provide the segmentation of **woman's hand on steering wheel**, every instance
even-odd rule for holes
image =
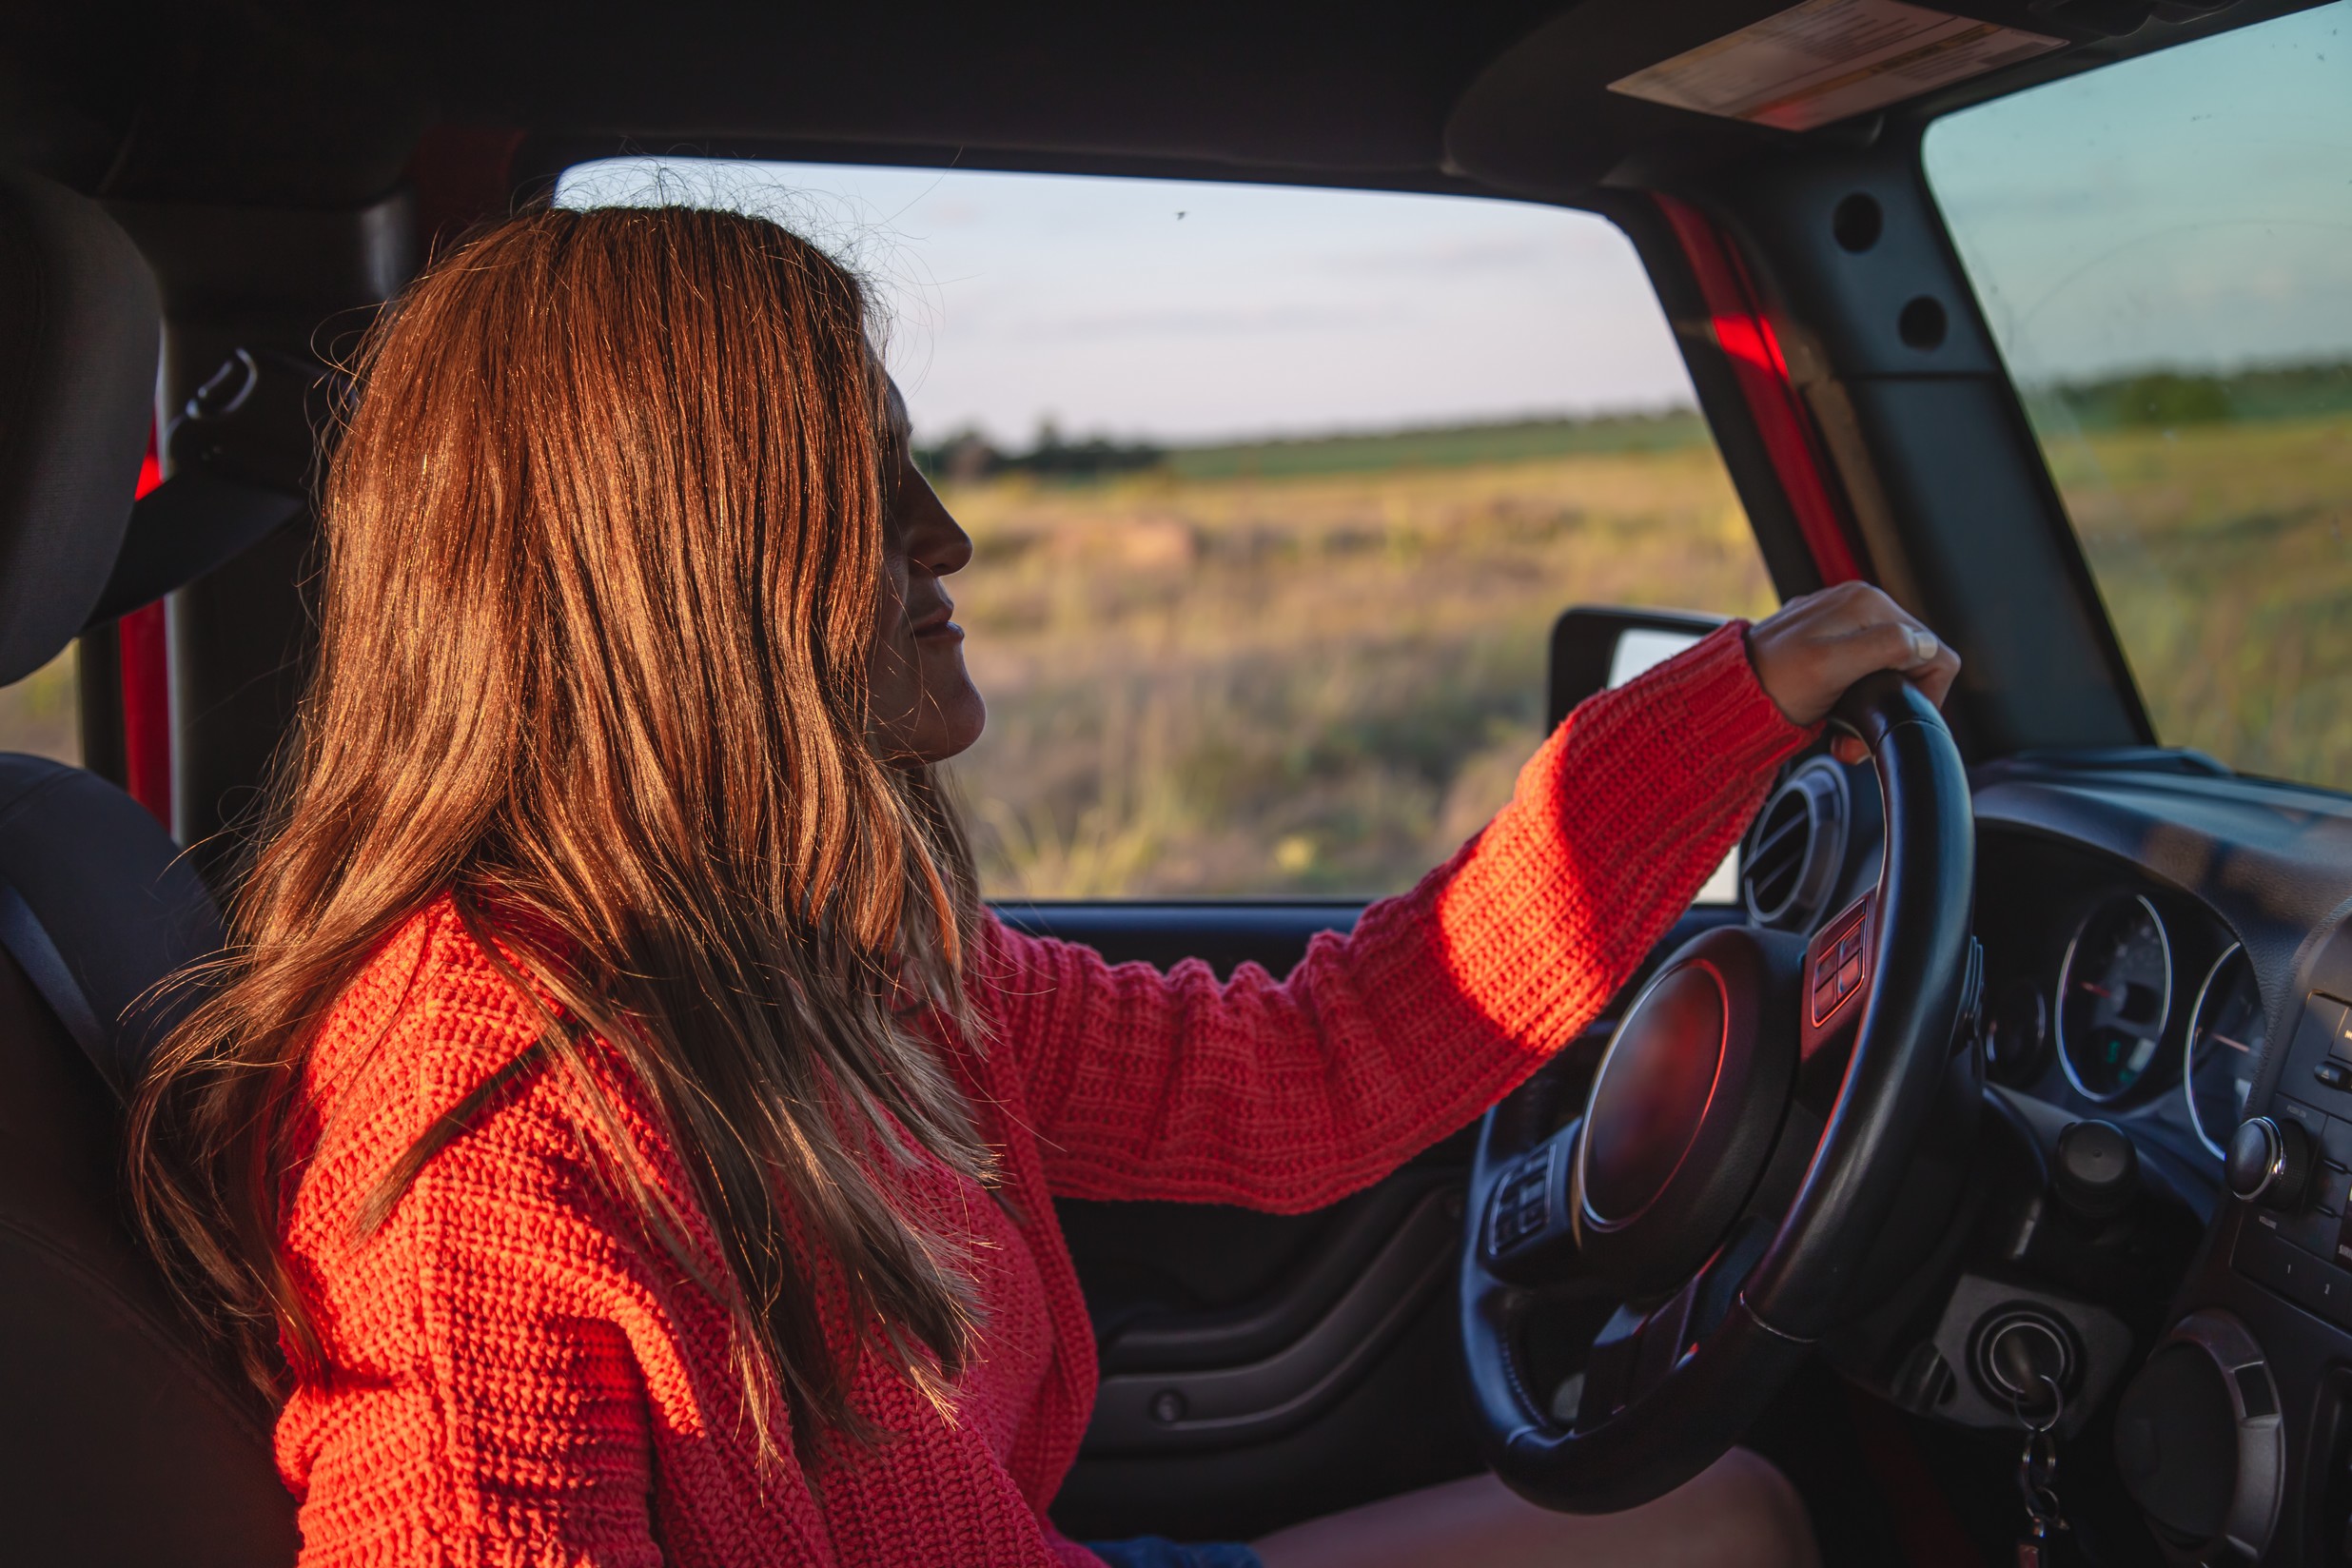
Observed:
[[[1763,690],[1793,723],[1809,726],[1825,718],[1840,697],[1855,681],[1882,670],[1898,671],[1940,709],[1960,667],[1960,658],[1932,632],[1876,587],[1857,581],[1838,584],[1788,601],[1779,611],[1750,628],[1747,640],[1751,659]],[[1842,762],[1858,763],[1868,755],[1860,739],[1839,735],[1832,748]]]

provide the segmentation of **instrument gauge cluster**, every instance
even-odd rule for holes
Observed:
[[[1980,851],[1976,930],[1985,949],[1985,984],[1973,1023],[1987,1084],[2070,1117],[2126,1123],[2193,1170],[2222,1160],[2245,1115],[2264,1041],[2264,996],[2234,926],[2200,894],[2107,857],[2072,853],[2048,842],[2003,834],[1990,837]],[[2352,1085],[2352,1050],[2343,1072]]]
[[[2205,1147],[2217,1158],[2225,1158],[2230,1139],[2244,1118],[2257,1063],[2265,1041],[2265,1012],[2250,959],[2242,946],[2232,944],[2207,971],[2194,1004],[2185,1049],[2183,1088],[2192,1127]]]
[[[2055,1047],[2066,1077],[2079,1095],[2096,1104],[2110,1104],[2131,1098],[2160,1063],[2166,1029],[2171,1014],[2173,970],[2172,938],[2155,906],[2143,895],[2117,892],[2095,903],[2077,929],[2061,964],[2054,1017]]]

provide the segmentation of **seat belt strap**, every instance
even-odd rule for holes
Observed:
[[[123,1093],[109,1060],[107,1034],[88,996],[58,948],[27,901],[12,885],[0,878],[0,946],[12,957],[118,1100]]]

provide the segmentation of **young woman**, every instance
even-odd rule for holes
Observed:
[[[328,553],[319,662],[218,990],[159,1059],[135,1112],[143,1214],[198,1305],[285,1400],[276,1440],[311,1564],[1090,1564],[1045,1517],[1087,1421],[1096,1369],[1054,1198],[1188,1200],[1304,1211],[1362,1186],[1494,1102],[1596,1014],[1733,844],[1769,778],[1854,677],[1893,666],[1941,698],[1956,661],[1882,596],[1843,589],[1722,632],[1637,683],[1589,703],[1537,754],[1498,820],[1409,894],[1372,906],[1349,937],[1320,937],[1291,978],[1127,966],[1006,930],[977,905],[965,842],[930,773],[982,728],[944,582],[971,549],[913,466],[858,283],[808,244],[755,219],[672,208],[529,213],[433,267],[376,326],[323,500]],[[1284,1532],[1251,1549],[1128,1541],[1101,1549],[1118,1564],[1804,1562],[1803,1514],[1768,1466],[1737,1455],[1667,1502],[1609,1520],[1550,1516],[1476,1480]]]

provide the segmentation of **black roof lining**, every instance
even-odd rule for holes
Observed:
[[[1454,0],[1205,0],[1107,7],[1075,1],[976,8],[964,0],[878,0],[854,8],[741,7],[719,0],[613,0],[572,6],[363,3],[324,8],[276,0],[187,0],[120,8],[38,7],[0,46],[0,159],[37,167],[85,189],[138,200],[343,207],[378,199],[401,180],[421,134],[434,123],[512,127],[531,133],[525,164],[541,176],[566,162],[625,150],[1533,195],[1567,201],[1628,171],[1751,158],[1803,140],[1609,94],[1606,82],[1784,9],[1785,0],[1504,0],[1470,7]],[[1911,121],[2050,78],[2315,4],[2319,0],[2244,0],[2212,11],[2160,0],[2157,18],[2120,40],[2068,19],[2087,0],[1964,0],[1967,13],[2069,38],[2068,49],[1931,94],[1892,112]],[[1869,133],[1867,122],[1811,133],[1823,139]]]

